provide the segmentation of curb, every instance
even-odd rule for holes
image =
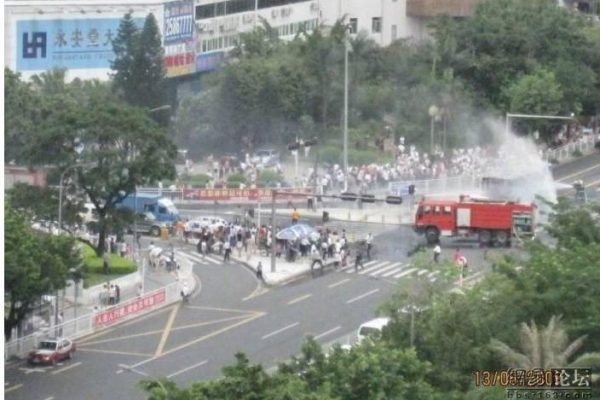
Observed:
[[[266,282],[263,277],[262,284],[270,288],[281,286],[284,286],[297,280],[301,279],[306,276],[311,275],[311,271],[309,269],[308,271],[299,273],[291,276],[277,283],[270,283]],[[256,270],[246,261],[239,259],[236,257],[232,257],[232,259],[251,271],[255,274]]]

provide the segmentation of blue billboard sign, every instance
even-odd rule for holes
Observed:
[[[194,10],[193,1],[188,0],[165,3],[164,6],[164,26],[163,35],[165,44],[181,43],[193,39],[194,25]]]
[[[26,20],[17,21],[17,48],[16,67],[17,71],[49,70],[53,68],[82,69],[110,68],[110,63],[114,58],[114,53],[112,47],[112,41],[117,35],[120,19],[116,18],[104,19],[89,18],[85,19]],[[139,27],[143,24],[143,19],[133,19]]]
[[[222,63],[225,57],[225,52],[216,52],[214,53],[202,54],[197,56],[196,61],[196,72],[205,72],[214,70],[218,68]]]

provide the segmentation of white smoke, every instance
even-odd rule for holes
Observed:
[[[494,134],[494,141],[499,150],[499,157],[495,160],[490,160],[489,167],[487,172],[488,176],[512,180],[507,195],[513,200],[521,202],[535,202],[538,196],[554,204],[557,200],[556,188],[549,164],[544,161],[538,148],[530,137],[519,137],[511,132],[506,133],[504,124],[492,120],[485,122]]]

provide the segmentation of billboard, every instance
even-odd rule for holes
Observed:
[[[164,28],[163,33],[165,45],[193,40],[194,24],[194,9],[192,1],[177,1],[164,4]]]
[[[194,73],[195,71],[195,54],[193,45],[194,29],[194,8],[193,1],[189,0],[164,3],[164,26],[163,33],[165,53],[164,62],[167,76],[171,77]]]
[[[217,52],[205,54],[198,55],[196,59],[196,72],[202,72],[211,71],[217,69],[221,65],[225,58],[225,53],[221,51],[222,52]]]
[[[89,18],[81,19],[21,20],[17,23],[16,71],[27,71],[48,70],[54,68],[79,69],[108,69],[114,57],[111,41],[117,36],[120,18]],[[143,25],[143,19],[133,19],[139,27]]]

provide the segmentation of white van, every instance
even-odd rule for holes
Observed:
[[[357,332],[357,344],[360,344],[365,338],[370,337],[375,337],[381,335],[383,328],[389,324],[390,318],[385,317],[381,317],[366,322],[360,325]]]

